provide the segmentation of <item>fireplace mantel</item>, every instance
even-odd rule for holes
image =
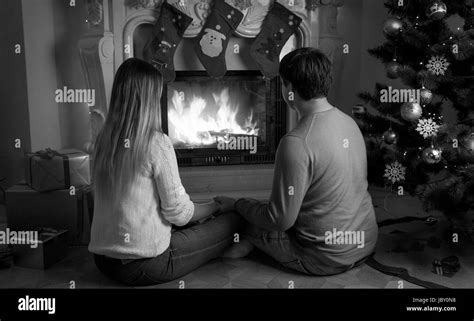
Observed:
[[[124,60],[134,56],[133,36],[136,28],[142,24],[155,24],[163,0],[84,0],[86,4],[85,20],[89,27],[78,44],[83,68],[88,88],[96,90],[96,104],[91,109],[91,142],[94,142],[107,113],[114,74]],[[336,51],[341,48],[341,38],[337,31],[337,13],[344,0],[224,0],[228,3],[242,10],[244,17],[234,36],[245,38],[255,38],[259,33],[265,16],[274,1],[278,1],[303,19],[295,36],[296,47],[310,46],[322,49],[332,60]],[[180,169],[183,182],[188,191],[200,200],[218,192],[242,195],[241,191],[248,190],[248,186],[258,186],[253,192],[254,198],[268,198],[273,172],[272,165],[251,165],[252,167],[215,168],[201,169]],[[185,38],[192,38],[198,35],[209,13],[212,1],[223,1],[221,0],[168,0],[166,1],[194,19],[184,35]],[[288,130],[292,128],[296,122],[296,115],[290,110],[287,117]],[[196,182],[203,182],[212,179],[204,190]],[[228,184],[229,181],[241,184]],[[92,143],[87,145],[91,148]]]

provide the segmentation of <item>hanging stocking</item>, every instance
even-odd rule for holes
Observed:
[[[261,31],[253,43],[250,49],[250,54],[254,59],[263,75],[268,78],[271,78],[278,75],[279,67],[279,58],[281,50],[291,35],[296,31],[302,20],[302,19],[279,3],[275,1],[272,7],[268,13],[263,23]]]
[[[166,2],[163,2],[160,14],[153,28],[153,39],[145,46],[143,55],[144,59],[160,70],[163,75],[164,82],[167,83],[175,79],[175,72],[173,62],[174,54],[177,46],[180,42],[185,31],[191,23],[193,19]]]
[[[213,77],[219,77],[224,76],[227,70],[226,66],[225,55],[226,50],[231,34],[239,25],[243,18],[243,14],[237,9],[228,4],[223,0],[215,0],[213,8],[200,33],[196,38],[195,45],[196,54],[203,65],[206,69],[208,74]]]

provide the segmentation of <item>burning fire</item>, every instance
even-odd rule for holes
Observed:
[[[253,120],[253,112],[246,118],[245,122],[242,126],[235,120],[239,112],[239,105],[231,106],[229,99],[229,91],[226,87],[218,94],[212,94],[217,109],[215,115],[203,114],[207,106],[207,102],[201,97],[194,96],[187,107],[186,102],[183,95],[174,90],[168,114],[168,118],[170,127],[170,137],[175,141],[189,145],[209,145],[214,144],[221,140],[227,141],[232,136],[246,135],[249,136],[257,136],[259,131],[257,127],[258,122]]]

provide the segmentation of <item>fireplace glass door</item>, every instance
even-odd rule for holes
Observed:
[[[167,86],[168,106],[168,134],[176,149],[217,148],[219,141],[226,142],[233,137],[243,137],[256,138],[258,142],[265,143],[266,109],[266,89],[265,82],[261,80],[236,81],[228,80],[214,80],[210,78],[202,81],[178,81]]]
[[[228,72],[226,76],[218,79],[212,78],[199,71],[188,72],[178,72],[175,81],[168,84],[164,90],[162,105],[163,113],[163,126],[171,140],[182,165],[231,164],[253,162],[272,162],[276,144],[276,138],[281,138],[281,133],[276,133],[283,125],[284,115],[278,115],[276,81],[266,80],[257,72],[250,71]]]

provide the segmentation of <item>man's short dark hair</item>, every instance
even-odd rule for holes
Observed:
[[[316,98],[327,97],[332,81],[332,66],[330,61],[324,53],[314,48],[300,48],[291,52],[284,56],[280,63],[279,70],[280,75],[285,85],[292,84],[293,90],[297,92],[302,99],[307,100]]]

